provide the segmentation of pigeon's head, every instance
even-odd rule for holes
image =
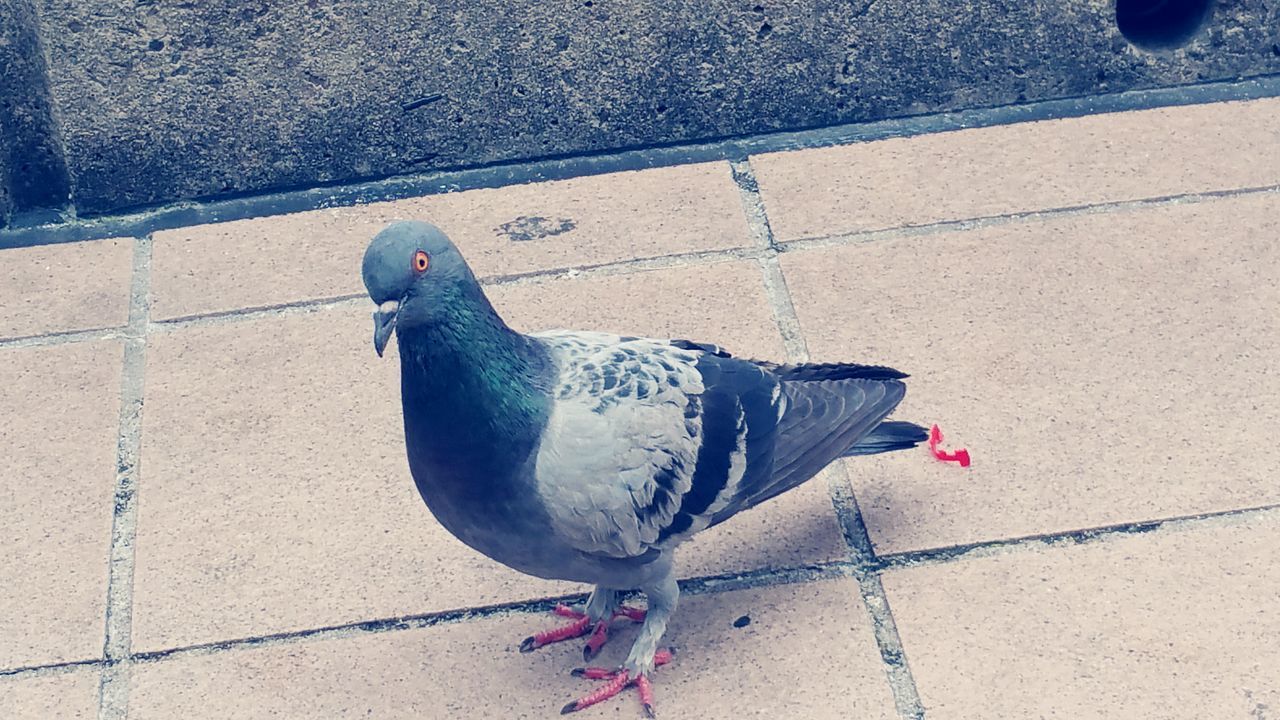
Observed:
[[[457,308],[450,307],[468,294],[458,290],[476,287],[475,278],[458,250],[439,228],[427,223],[418,221],[400,221],[390,225],[375,236],[364,254],[362,265],[362,278],[371,298],[378,307],[374,314],[374,346],[380,357],[392,333],[399,327],[402,332],[410,328],[434,324]]]

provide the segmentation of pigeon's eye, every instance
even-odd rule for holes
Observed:
[[[415,254],[413,260],[413,267],[416,272],[420,273],[424,272],[428,269],[430,262],[428,254],[422,250],[418,250]]]

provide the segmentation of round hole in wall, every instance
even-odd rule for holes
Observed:
[[[1208,22],[1212,8],[1212,0],[1116,0],[1116,22],[1121,33],[1132,45],[1149,50],[1166,50],[1180,47],[1188,43]]]

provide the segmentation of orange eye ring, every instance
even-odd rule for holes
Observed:
[[[430,264],[430,260],[428,254],[422,250],[418,250],[415,254],[412,262],[414,270],[419,273],[425,272],[428,268]]]

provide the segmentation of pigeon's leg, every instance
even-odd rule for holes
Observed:
[[[648,600],[648,609],[639,634],[633,645],[623,668],[630,673],[633,678],[650,674],[655,667],[654,657],[658,650],[658,644],[665,633],[668,621],[678,604],[679,588],[674,576],[674,572],[669,572],[665,578],[655,585],[642,588]]]
[[[573,712],[613,697],[629,686],[636,686],[647,716],[653,717],[653,693],[649,677],[655,668],[670,661],[671,651],[658,649],[658,644],[665,632],[668,620],[677,606],[679,590],[673,574],[669,573],[659,584],[642,588],[648,598],[649,604],[644,623],[627,659],[619,670],[611,670],[600,668],[581,668],[574,671],[574,675],[595,679],[605,679],[609,682],[597,690],[564,706],[562,714]]]
[[[636,622],[643,622],[646,615],[645,610],[620,604],[619,599],[621,591],[613,590],[600,586],[596,586],[588,600],[585,610],[586,615],[595,623],[603,622],[607,623],[620,617],[624,617]]]
[[[644,611],[619,605],[619,591],[601,586],[596,586],[582,611],[575,610],[564,605],[557,605],[554,611],[557,616],[571,618],[574,622],[554,629],[538,633],[525,639],[520,646],[520,652],[528,652],[546,645],[586,635],[591,636],[584,648],[584,660],[593,656],[606,641],[608,623],[619,616],[627,617],[635,621],[643,621]]]
[[[608,639],[608,623],[613,619],[615,610],[618,604],[618,591],[600,586],[596,586],[589,598],[585,609],[586,615],[593,627],[591,634],[583,648],[583,658],[585,662],[595,655]]]
[[[585,608],[585,614],[594,624],[611,617],[618,604],[618,591],[597,585],[593,590],[588,599]]]
[[[635,622],[643,622],[647,611],[619,604],[619,591],[609,590],[598,586],[590,597],[586,609],[587,617],[594,623],[592,632],[583,649],[584,662],[589,660],[597,654],[608,638],[609,622],[623,616]]]

